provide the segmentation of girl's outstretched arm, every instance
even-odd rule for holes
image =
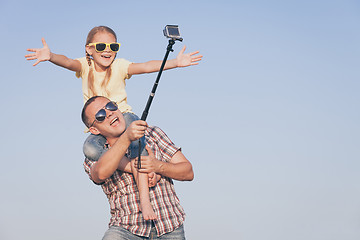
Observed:
[[[26,55],[25,54],[25,58],[28,60],[38,60],[32,65],[35,66],[41,62],[45,61],[49,61],[57,65],[73,71],[77,72],[81,70],[81,65],[79,61],[77,60],[71,59],[63,55],[59,55],[51,52],[44,38],[42,38],[43,47],[39,48],[27,49],[27,51],[32,52],[34,52]]]
[[[195,65],[197,65],[200,60],[201,62],[202,56],[203,55],[198,55],[199,51],[197,51],[185,54],[184,53],[186,46],[184,46],[177,56],[177,58],[176,59],[172,59],[167,61],[164,67],[164,70],[166,70],[179,67],[185,67]],[[131,75],[137,74],[150,73],[159,71],[162,63],[162,60],[154,60],[143,63],[134,63],[129,65],[128,72]]]

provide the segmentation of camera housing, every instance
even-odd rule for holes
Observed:
[[[182,38],[181,37],[180,32],[178,26],[179,25],[166,25],[163,31],[165,37],[170,38],[176,40],[182,41],[184,39]]]

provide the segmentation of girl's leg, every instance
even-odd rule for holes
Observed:
[[[144,173],[139,173],[135,167],[131,164],[132,171],[139,191],[140,199],[140,206],[143,217],[146,220],[156,220],[157,216],[153,210],[152,206],[151,206],[149,194],[148,179],[148,174]]]
[[[85,141],[83,147],[83,152],[86,158],[87,158],[93,161],[98,161],[98,160],[102,155],[102,154],[108,150],[105,148],[106,138],[101,135],[98,135],[90,134]]]
[[[148,178],[148,174],[144,173],[138,173],[131,163],[133,175],[135,179],[139,191],[140,199],[140,205],[143,216],[145,220],[153,220],[157,219],[157,217],[151,206],[149,195]],[[138,157],[139,149],[139,139],[131,143],[128,149],[129,152],[128,157],[131,159]],[[138,116],[132,113],[124,113],[124,118],[126,122],[126,128],[134,121],[139,120]],[[142,156],[146,156],[149,154],[145,148],[146,142],[144,137],[140,138],[142,151],[141,154]]]

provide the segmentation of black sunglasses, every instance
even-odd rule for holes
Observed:
[[[95,122],[95,121],[102,122],[104,121],[106,117],[106,113],[105,109],[110,111],[114,111],[118,110],[118,107],[116,103],[111,101],[110,101],[101,109],[95,114],[95,119],[92,123],[89,128],[92,127]]]

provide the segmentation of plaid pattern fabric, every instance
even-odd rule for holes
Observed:
[[[149,237],[151,226],[151,221],[145,221],[140,211],[140,199],[137,187],[133,175],[118,170],[101,185],[103,190],[107,197],[110,205],[111,215],[109,226],[120,226],[139,236]],[[181,206],[175,191],[172,179],[164,177],[162,177],[155,187],[149,188],[150,199],[153,209],[159,219],[154,222],[159,236],[171,232],[183,224],[185,216],[185,212]],[[157,127],[149,127],[145,133],[147,144],[153,152],[156,158],[161,161],[169,162],[174,154],[179,150],[161,129]],[[84,167],[86,172],[90,177],[90,169],[94,162],[85,158]]]

